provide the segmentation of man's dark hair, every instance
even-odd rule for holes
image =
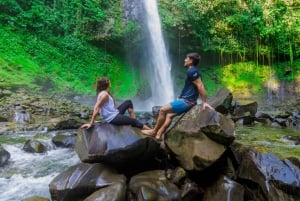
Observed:
[[[201,58],[199,54],[194,52],[195,53],[191,53],[187,54],[187,58],[188,57],[193,61],[193,65],[195,65],[196,66],[199,62]]]

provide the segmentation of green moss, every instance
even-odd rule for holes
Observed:
[[[22,144],[28,139],[25,137],[20,137],[4,136],[0,136],[0,144]]]

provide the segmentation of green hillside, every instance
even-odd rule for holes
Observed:
[[[119,0],[53,1],[31,1],[5,0],[0,2],[0,89],[24,87],[34,92],[40,91],[65,95],[74,94],[94,94],[94,84],[97,77],[107,76],[111,79],[114,93],[117,98],[132,97],[145,91],[147,84],[141,80],[139,71],[148,58],[144,55],[145,46],[141,45],[145,42],[144,27],[141,14],[124,16],[133,5],[120,4]],[[227,87],[235,93],[245,97],[265,93],[269,81],[273,79],[277,82],[283,81],[291,85],[291,93],[298,93],[300,89],[296,87],[300,79],[300,3],[296,1],[281,0],[271,1],[260,0],[254,1],[218,0],[214,1],[206,0],[178,0],[174,1],[163,0],[159,1],[159,11],[161,18],[163,31],[172,63],[174,80],[176,89],[180,88],[184,78],[182,67],[184,55],[191,51],[199,51],[203,58],[201,70],[208,93],[212,94],[221,87]],[[274,87],[278,87],[276,82]]]
[[[103,76],[107,76],[112,80],[113,90],[119,97],[125,97],[135,95],[139,87],[139,79],[138,72],[117,58],[104,52],[100,49],[92,46],[78,39],[70,37],[62,38],[51,38],[51,40],[46,41],[28,32],[20,31],[8,27],[2,28],[0,30],[0,87],[22,87],[38,91],[43,91],[49,93],[56,93],[67,94],[71,93],[84,94],[94,94],[94,84],[97,78]]]

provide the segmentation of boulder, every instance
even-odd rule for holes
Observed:
[[[116,183],[101,189],[95,192],[84,200],[85,201],[111,201],[109,200],[116,201],[125,201],[126,193],[126,185],[122,182],[118,182],[120,183]]]
[[[168,200],[177,201],[181,200],[181,197],[180,192],[177,186],[167,179],[166,174],[164,170],[156,170],[152,171],[149,171],[138,174],[132,177],[129,183],[129,189],[135,199],[146,201],[149,200]]]
[[[155,123],[154,124],[155,118],[150,113],[146,112],[139,114],[137,117],[138,120],[142,123],[150,127],[152,127]]]
[[[75,150],[79,157],[81,161],[86,162],[93,163],[97,162],[106,164],[111,165],[125,171],[125,169],[132,170],[136,169],[140,166],[146,166],[147,164],[152,162],[157,155],[160,149],[160,145],[154,139],[147,137],[141,133],[140,129],[134,128],[130,126],[116,126],[109,124],[97,124],[93,126],[89,129],[80,129],[76,137]]]
[[[110,195],[115,196],[114,193],[124,193],[126,192],[118,192],[126,189],[126,176],[119,174],[117,174],[109,168],[101,164],[95,164],[81,163],[71,167],[67,170],[61,173],[54,178],[49,185],[50,192],[52,201],[80,201],[86,198],[100,189],[103,189],[105,195]],[[106,188],[113,185],[121,186],[117,192],[115,187]],[[115,200],[113,199],[106,199],[109,200]]]
[[[212,200],[219,201],[240,201],[244,200],[244,189],[242,185],[234,181],[223,175],[224,176],[220,176],[218,180],[212,185],[206,188],[202,201],[214,201]]]
[[[24,145],[23,148],[24,151],[31,153],[43,153],[47,151],[47,149],[46,145],[45,145],[41,142],[37,140],[27,140]]]
[[[236,104],[234,107],[232,115],[233,115],[235,119],[248,115],[252,116],[250,117],[255,117],[255,115],[257,111],[258,106],[257,102],[253,102],[248,104],[242,105]]]
[[[215,108],[216,111],[222,114],[228,114],[232,109],[232,102],[233,98],[232,94],[228,89],[224,88],[223,88],[219,90],[214,96],[210,97],[208,101],[211,106]]]
[[[152,109],[152,113],[155,118],[157,118],[159,114],[159,112],[162,106],[153,106]]]
[[[250,149],[246,149],[238,152],[240,152],[240,165],[238,169],[238,177],[239,179],[247,189],[246,195],[250,198],[260,200],[260,199],[274,201],[279,201],[283,200],[288,201],[293,201],[300,200],[300,172],[299,168],[294,165],[288,160],[282,160],[273,154],[269,153],[260,153]]]
[[[5,165],[10,158],[10,153],[6,150],[0,145],[0,167]]]
[[[72,135],[64,135],[58,134],[60,135],[57,135],[52,138],[52,142],[58,147],[74,147],[76,140],[76,136]]]
[[[196,105],[186,113],[183,116],[165,136],[165,142],[167,146],[176,157],[182,167],[187,170],[196,170],[200,171],[208,167],[221,157],[228,147],[233,141],[235,137],[234,122],[218,112],[207,109],[202,110],[200,105]]]
[[[56,124],[53,129],[53,130],[57,130],[72,129],[77,129],[83,124],[83,120],[77,117],[73,117],[73,118],[64,119]]]
[[[245,116],[235,119],[236,118],[231,119],[237,124],[235,125],[253,125],[256,119],[256,118],[249,115]],[[260,122],[264,123],[268,123],[263,121],[263,120],[260,120]]]

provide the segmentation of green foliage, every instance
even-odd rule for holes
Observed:
[[[8,0],[4,0],[0,2],[0,21],[5,24],[20,28],[46,36],[63,36],[74,35],[78,37],[87,39],[109,37],[120,37],[120,33],[123,33],[124,29],[122,29],[122,16],[119,1],[115,0],[108,1],[104,0],[84,0],[86,1],[78,0],[58,1],[34,0],[30,1]]]
[[[257,95],[259,93],[264,92],[264,89],[268,87],[268,81],[272,78],[276,78],[279,80],[283,80],[290,81],[296,78],[300,78],[300,60],[297,60],[293,66],[289,66],[288,62],[277,64],[273,66],[262,66],[264,65],[258,66],[254,62],[244,63],[240,63],[230,64],[218,69],[218,77],[220,78],[222,85],[230,89],[233,93],[237,93],[241,94],[242,92],[245,96],[249,97]]]
[[[294,80],[296,78],[300,78],[300,60],[295,60],[291,65],[289,62],[281,63],[277,63],[277,64],[273,66],[275,74],[276,77],[283,80],[290,81]]]
[[[74,0],[62,1],[34,0],[30,1],[12,0],[1,0],[0,5],[0,76],[0,85],[11,84],[27,86],[36,90],[40,89],[51,92],[57,87],[62,93],[72,91],[79,93],[93,93],[93,86],[97,77],[108,76],[112,79],[113,89],[117,96],[130,96],[136,94],[140,85],[137,71],[127,65],[114,55],[125,53],[118,46],[129,36],[127,47],[138,47],[143,36],[136,34],[140,27],[135,21],[124,22],[122,7],[119,0]],[[219,0],[159,0],[159,10],[164,29],[173,58],[190,51],[211,52],[218,55],[219,63],[222,67],[208,68],[208,72],[204,72],[204,81],[209,92],[214,91],[222,85],[255,93],[261,90],[261,85],[272,75],[289,81],[299,77],[300,37],[300,13],[298,1],[279,0],[271,1],[259,0],[255,1]],[[97,44],[97,48],[90,44]],[[100,46],[105,43],[105,47]]]
[[[279,60],[275,59],[284,57],[292,63],[295,59],[300,57],[299,51],[300,47],[300,27],[299,29],[300,17],[299,2],[282,0],[270,1],[261,0],[255,1],[219,0],[212,1],[208,0],[178,0],[174,1],[160,0],[161,9],[160,10],[165,29],[172,31],[173,36],[169,36],[170,40],[175,39],[174,43],[178,43],[179,38],[182,43],[177,48],[181,48],[187,51],[195,49],[200,49],[206,51],[212,51],[220,54],[220,64],[224,65],[228,60],[232,63],[238,61],[256,61],[256,65],[261,64],[266,64],[271,65]]]
[[[139,82],[137,72],[122,62],[110,55],[100,51],[96,48],[90,46],[81,40],[71,36],[63,38],[52,37],[50,41],[44,41],[36,36],[29,35],[23,32],[19,33],[14,33],[8,28],[0,28],[0,43],[3,44],[0,48],[0,64],[1,68],[0,73],[1,76],[0,85],[20,85],[39,90],[43,90],[49,92],[58,92],[66,94],[73,93],[94,94],[94,89],[93,87],[97,77],[108,76],[112,80],[113,86],[112,90],[116,95],[116,97],[132,96],[136,93],[139,86]]]
[[[256,94],[262,90],[264,84],[268,81],[271,76],[270,74],[271,70],[270,67],[266,66],[261,66],[257,67],[255,63],[238,63],[234,64],[231,64],[223,67],[221,70],[222,83],[229,89],[234,92],[238,90],[239,91],[244,93],[248,95],[251,94]]]

